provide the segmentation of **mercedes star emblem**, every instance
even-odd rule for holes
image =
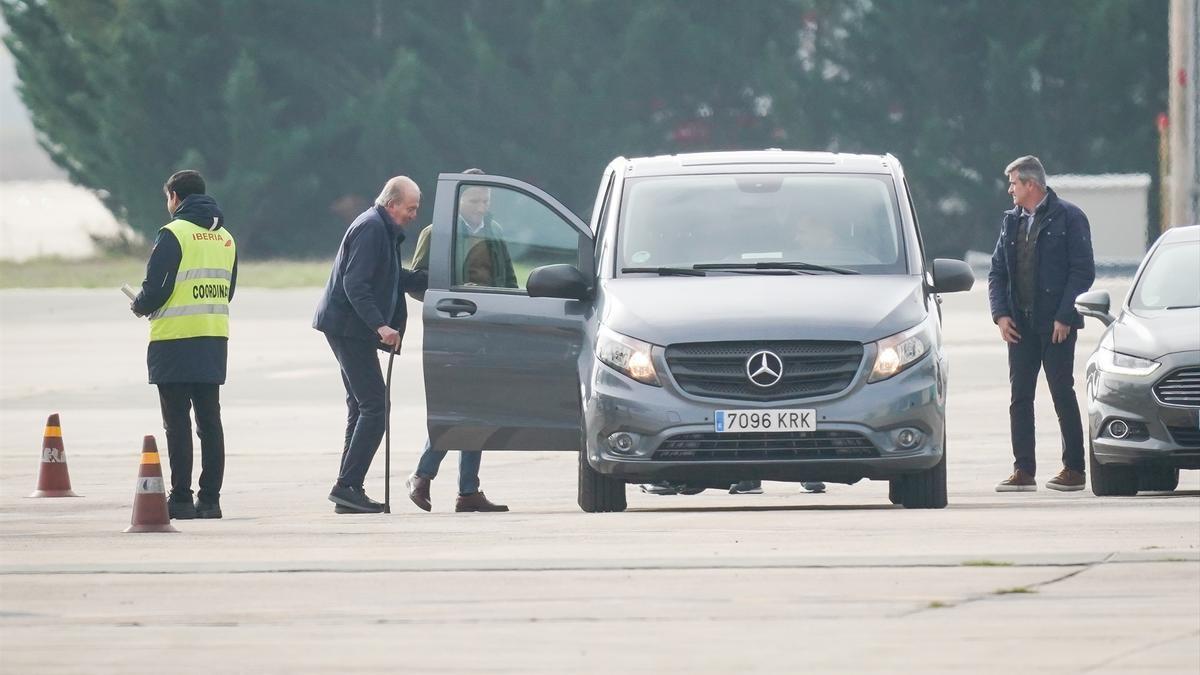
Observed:
[[[755,353],[747,360],[745,370],[750,381],[757,386],[765,388],[776,385],[781,380],[783,373],[783,363],[781,358],[773,352],[766,350],[762,350]]]

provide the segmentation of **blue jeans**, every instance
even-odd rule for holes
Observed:
[[[1064,467],[1083,473],[1085,468],[1083,425],[1080,410],[1074,389],[1073,371],[1074,353],[1077,340],[1077,330],[1073,329],[1063,343],[1053,344],[1051,333],[1040,333],[1018,310],[1014,318],[1022,339],[1017,344],[1008,344],[1008,358],[1011,392],[1010,415],[1010,428],[1015,469],[1020,469],[1032,476],[1036,475],[1034,411],[1034,400],[1039,372],[1044,372],[1057,416],[1062,442],[1062,462]]]
[[[459,495],[472,495],[479,490],[479,471],[482,453],[478,451],[462,451],[460,455],[459,468]],[[417,476],[431,480],[435,478],[442,461],[448,453],[444,451],[433,451],[428,439],[415,471]]]

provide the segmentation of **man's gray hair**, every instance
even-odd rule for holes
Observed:
[[[385,184],[380,194],[375,201],[375,204],[381,207],[385,207],[390,203],[400,201],[412,190],[420,195],[420,189],[414,181],[406,176],[397,176],[388,180]]]
[[[1046,172],[1040,160],[1036,156],[1028,155],[1019,158],[1010,163],[1005,170],[1005,176],[1016,170],[1018,180],[1026,183],[1033,182],[1044,189],[1046,186]]]

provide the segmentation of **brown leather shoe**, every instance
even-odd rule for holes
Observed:
[[[458,495],[455,508],[455,512],[505,512],[509,511],[509,507],[505,505],[496,504],[489,501],[481,490],[469,495]]]
[[[997,492],[1016,492],[1037,491],[1037,485],[1033,476],[1017,468],[1009,478],[999,483],[995,488]]]
[[[1086,486],[1086,477],[1084,473],[1080,472],[1064,467],[1058,475],[1046,482],[1046,488],[1061,491],[1078,491],[1083,490]]]
[[[431,511],[432,507],[430,493],[430,479],[418,476],[414,474],[404,481],[411,501],[419,508],[427,512]]]

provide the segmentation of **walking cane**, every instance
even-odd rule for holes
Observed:
[[[383,512],[390,513],[390,425],[391,381],[393,362],[399,346],[399,341],[392,348],[389,356],[386,374],[385,438],[385,498]]]

